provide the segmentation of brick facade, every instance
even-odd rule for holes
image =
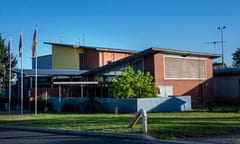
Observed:
[[[212,60],[210,59],[206,59],[206,66],[207,74],[206,79],[193,79],[195,80],[189,79],[173,79],[169,80],[164,78],[164,55],[156,54],[155,55],[151,55],[144,58],[144,68],[146,73],[148,71],[153,75],[156,87],[163,86],[172,86],[173,88],[173,95],[179,96],[184,95],[191,95],[192,97],[192,101],[193,105],[195,105],[207,103],[212,101],[213,97],[213,82],[212,77],[213,79],[212,68]]]
[[[100,67],[102,66],[118,60],[126,57],[132,54],[133,53],[125,52],[107,51],[95,50],[85,49],[84,57],[85,63],[84,61],[85,67],[85,69],[89,70]]]

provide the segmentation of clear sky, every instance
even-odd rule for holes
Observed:
[[[225,61],[228,65],[232,65],[232,54],[236,49],[240,47],[240,15],[239,10],[240,4],[240,0],[0,0],[0,32],[5,40],[6,46],[10,35],[12,35],[13,43],[13,54],[18,57],[18,49],[20,33],[23,30],[23,68],[31,68],[31,45],[36,24],[38,31],[38,39],[37,50],[38,56],[51,54],[51,46],[43,44],[43,42],[52,42],[70,44],[80,44],[89,46],[93,46],[137,50],[143,50],[151,47],[155,47],[202,52],[215,53],[221,54],[221,44],[217,44],[214,51],[214,44],[206,44],[205,42],[221,41],[221,34],[217,27],[226,26],[227,28],[223,30],[224,42],[224,49]],[[221,59],[217,59],[216,62],[221,62]]]

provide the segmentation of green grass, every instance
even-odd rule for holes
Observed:
[[[170,139],[190,137],[198,137],[210,135],[227,134],[232,133],[239,132],[240,128],[240,113],[219,113],[197,112],[184,112],[182,113],[154,113],[148,114],[148,127],[149,135],[159,138]],[[54,128],[76,130],[103,131],[110,132],[140,133],[141,133],[141,119],[133,129],[127,128],[127,127],[135,116],[134,114],[121,114],[117,115],[109,114],[58,114],[38,114],[37,116],[28,114],[26,115],[12,115],[0,116],[0,125],[5,125],[28,126],[35,127]]]
[[[201,107],[194,108],[194,111],[199,111],[204,112],[202,111],[209,112],[240,112],[240,105],[238,104],[219,104],[215,105],[212,105]]]

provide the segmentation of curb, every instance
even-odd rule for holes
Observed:
[[[11,129],[28,131],[39,132],[49,133],[60,134],[70,135],[83,136],[92,136],[105,137],[114,138],[127,139],[138,140],[153,141],[158,143],[165,142],[163,143],[180,144],[210,144],[208,143],[203,142],[185,141],[166,140],[165,140],[153,138],[153,137],[144,134],[140,134],[122,133],[115,133],[105,132],[91,131],[73,130],[68,130],[49,128],[40,128],[34,127],[16,126],[8,126],[0,125],[0,128],[4,128]]]
[[[150,136],[142,134],[138,134],[124,133],[115,133],[105,132],[91,131],[73,130],[53,129],[55,128],[40,128],[34,127],[16,126],[6,126],[0,125],[0,129],[1,128],[13,129],[20,130],[32,131],[39,132],[53,133],[58,134],[75,135],[80,136],[93,136],[108,137],[117,138],[128,139],[145,140],[156,140],[156,139]]]

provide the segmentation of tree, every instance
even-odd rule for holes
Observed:
[[[8,84],[9,76],[9,68],[10,64],[9,62],[8,49],[6,45],[5,47],[4,40],[2,37],[1,32],[0,34],[0,93],[1,93],[5,85],[6,86]],[[11,67],[14,68],[16,66],[17,62],[16,57],[14,57],[11,53]],[[15,76],[13,75],[12,74],[11,79]]]
[[[238,49],[232,54],[233,64],[234,67],[239,67],[240,65],[240,48],[236,48]]]
[[[120,77],[119,75],[115,80],[114,80],[112,85],[114,90],[114,95],[120,98],[135,98],[152,97],[156,97],[157,95],[157,89],[154,84],[153,79],[153,78],[148,71],[145,76],[144,73],[140,71],[139,70],[136,74],[134,71],[131,67],[127,67]]]

